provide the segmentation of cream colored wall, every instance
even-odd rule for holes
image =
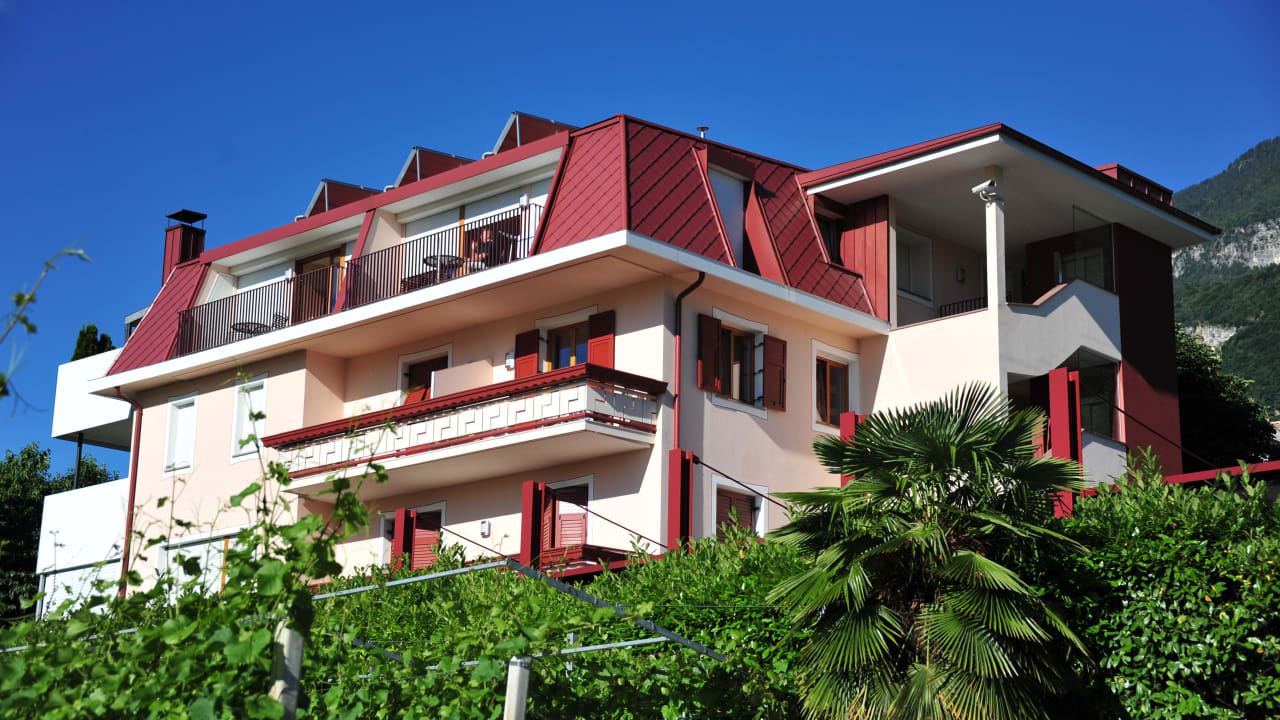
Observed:
[[[255,455],[233,459],[233,416],[235,404],[237,372],[231,370],[196,379],[184,381],[141,393],[137,400],[143,407],[142,434],[139,447],[134,528],[149,536],[164,535],[173,538],[247,524],[253,520],[250,507],[230,508],[228,498],[262,477],[262,468]],[[299,402],[307,385],[304,353],[299,352],[244,367],[242,371],[247,377],[267,373],[264,436],[298,427],[303,421],[306,401]],[[168,399],[197,391],[194,453],[191,471],[166,474],[163,469],[168,422]],[[157,553],[148,552],[149,559],[136,566],[147,578]],[[182,520],[193,524],[192,528],[179,528],[173,520]],[[273,459],[273,450],[263,449],[263,460]]]
[[[748,484],[766,486],[770,493],[807,490],[817,486],[837,484],[839,479],[825,472],[814,458],[811,444],[816,434],[813,428],[815,377],[813,339],[850,353],[859,353],[859,341],[788,317],[771,310],[700,289],[687,298],[684,305],[682,431],[684,447],[724,473]],[[743,410],[713,404],[711,393],[697,388],[697,315],[712,314],[716,308],[750,321],[768,325],[768,334],[787,342],[786,411],[768,410],[766,419]],[[714,487],[712,473],[702,466],[695,466],[693,480],[694,536],[703,537],[714,534]],[[776,528],[785,522],[785,513],[774,505],[766,509],[769,528]]]
[[[662,282],[653,282],[630,287],[592,299],[550,307],[530,313],[524,313],[496,322],[461,332],[418,339],[387,350],[352,358],[347,363],[344,417],[395,407],[401,400],[401,357],[451,345],[453,368],[479,361],[489,362],[493,368],[491,383],[514,379],[514,371],[505,367],[506,354],[514,351],[514,342],[516,334],[534,328],[538,320],[578,311],[594,305],[597,311],[615,310],[616,314],[615,365],[618,369],[648,377],[660,378],[664,375],[662,350],[665,333],[663,323]]]
[[[983,281],[984,258],[982,253],[973,251],[945,239],[933,239],[933,275],[934,303],[935,309],[941,305],[978,297],[985,295],[985,287]],[[964,270],[965,282],[957,282],[957,268]]]
[[[998,317],[996,310],[990,309],[950,317],[892,330],[887,337],[863,341],[862,366],[863,412],[907,406],[939,398],[958,385],[974,381],[984,381],[1004,389],[1005,379],[1001,370]]]
[[[363,254],[368,254],[394,246],[404,240],[404,226],[396,220],[396,214],[384,209],[380,209],[375,211],[369,234],[366,239],[366,244],[363,250]]]
[[[307,376],[304,388],[302,422],[304,426],[326,422],[340,417],[345,409],[346,359],[313,351],[306,351],[305,365]]]

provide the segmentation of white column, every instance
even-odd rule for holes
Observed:
[[[985,234],[988,308],[998,308],[1004,303],[1007,296],[1005,271],[1006,265],[1006,248],[1004,206],[1002,196],[1003,188],[1002,167],[992,165],[985,168],[986,178],[996,183],[995,195],[985,202]]]
[[[888,200],[888,259],[889,315],[890,327],[896,327],[898,322],[897,266],[896,217],[896,203],[894,197],[890,196]]]

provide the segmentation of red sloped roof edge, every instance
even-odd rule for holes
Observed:
[[[189,307],[195,298],[205,276],[207,265],[196,261],[175,267],[153,302],[138,328],[128,340],[107,375],[113,375],[169,359],[177,338],[179,312]]]

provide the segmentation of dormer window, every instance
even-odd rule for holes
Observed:
[[[745,257],[745,209],[750,185],[740,177],[712,166],[709,170],[710,181],[727,234],[727,238],[734,257],[739,266],[746,268]]]

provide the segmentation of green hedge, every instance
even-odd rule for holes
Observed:
[[[1147,463],[1140,462],[1133,482],[1080,500],[1065,530],[1088,547],[1091,553],[1058,567],[1057,582],[1075,627],[1091,646],[1096,665],[1082,670],[1089,685],[1079,707],[1091,706],[1090,715],[1150,719],[1199,718],[1268,718],[1280,716],[1280,562],[1280,512],[1267,498],[1264,484],[1245,480],[1220,480],[1201,488],[1163,484]]]

